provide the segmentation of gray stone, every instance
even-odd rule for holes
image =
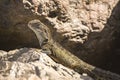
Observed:
[[[2,54],[6,54],[5,55],[1,55],[0,57],[5,57],[8,58],[4,60],[2,59],[1,58],[0,65],[1,63],[0,68],[0,80],[22,80],[20,79],[25,80],[55,80],[84,80],[88,79],[89,80],[94,80],[88,76],[81,75],[69,68],[65,67],[64,66],[53,61],[46,53],[42,53],[40,49],[30,48],[20,48],[22,49],[18,49],[7,52],[3,51],[0,51]],[[7,54],[7,57],[6,56]]]

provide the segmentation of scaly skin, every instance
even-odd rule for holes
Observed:
[[[86,73],[90,76],[94,78],[96,80],[120,80],[120,76],[117,74],[103,70],[99,68],[95,68],[97,67],[91,65],[87,63],[75,56],[71,53],[65,49],[59,44],[53,40],[50,32],[48,28],[48,27],[38,20],[34,20],[29,22],[32,24],[36,24],[37,23],[40,25],[36,27],[37,26],[28,25],[28,26],[36,35],[37,39],[38,39],[40,44],[43,43],[39,41],[41,41],[41,37],[43,38],[42,36],[46,37],[48,38],[48,42],[47,44],[42,46],[40,45],[41,47],[45,47],[51,50],[52,54],[49,56],[52,56],[52,58],[56,59],[62,64],[73,69],[78,72],[82,74],[82,73]],[[38,28],[44,30],[46,30],[46,32],[43,31],[44,35],[40,35],[42,34],[41,33],[38,29]],[[42,29],[43,28],[45,29]]]

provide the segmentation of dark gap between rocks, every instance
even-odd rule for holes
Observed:
[[[110,50],[109,51],[110,54],[108,56],[106,62],[104,62],[105,64],[101,66],[103,69],[109,70],[116,73],[120,74],[120,62],[119,64],[120,58],[120,33],[117,33],[116,35],[116,32],[114,36],[116,37],[113,43],[113,48]]]
[[[2,31],[5,33],[1,33],[0,31],[0,50],[8,51],[21,48],[26,47],[31,48],[29,47],[34,48],[39,48],[39,44],[37,39],[36,39],[35,35],[29,35],[31,34],[30,31],[27,35],[23,32],[19,33],[14,32],[16,33],[13,32],[12,34],[10,33],[6,34],[6,32]]]

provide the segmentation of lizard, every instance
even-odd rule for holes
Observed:
[[[79,58],[72,54],[72,53],[65,49],[58,43],[54,40],[52,38],[51,33],[48,27],[39,20],[33,20],[28,23],[29,24],[28,26],[34,33],[39,41],[40,46],[43,47],[47,48],[51,51],[50,58],[52,55],[53,59],[57,59],[59,62],[65,66],[66,66],[73,69],[74,70],[81,74],[84,73],[86,73],[94,79],[97,80],[120,80],[120,75],[118,75],[118,74],[107,71],[104,70],[96,67],[85,62]],[[44,40],[40,38],[42,37],[46,38],[44,37],[46,36],[48,40],[46,43],[47,44],[42,45],[40,44],[44,43]],[[39,23],[40,24],[36,26],[30,25],[33,24],[37,24],[35,23]],[[45,29],[42,29],[43,28]],[[41,31],[43,32],[40,32]]]
[[[47,34],[45,34],[46,31],[46,29],[43,28],[44,26],[41,25],[41,24],[37,23],[38,22],[38,20],[31,21],[28,23],[29,29],[31,29],[35,34],[36,35],[39,42],[39,47],[42,48],[43,45],[48,41],[48,35]],[[33,28],[33,26],[36,26]],[[33,22],[34,22],[34,25]],[[41,27],[40,27],[41,26]],[[35,29],[34,29],[35,28]],[[38,32],[39,32],[39,33]],[[44,32],[44,33],[43,33]]]

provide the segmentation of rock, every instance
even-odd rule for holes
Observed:
[[[89,2],[83,1],[74,0],[76,1],[68,0],[66,0],[62,2],[57,0],[54,0],[50,2],[49,1],[45,1],[43,2],[47,4],[42,4],[41,2],[41,6],[45,6],[38,9],[37,15],[42,15],[42,14],[41,11],[47,15],[44,15],[42,16],[45,16],[45,20],[41,20],[43,23],[49,27],[52,33],[54,40],[56,40],[58,42],[65,48],[76,55],[77,56],[87,62],[96,66],[100,66],[105,64],[104,63],[107,59],[108,55],[110,54],[109,51],[110,50],[112,49],[112,44],[115,42],[111,40],[115,39],[114,38],[113,33],[112,35],[113,28],[110,27],[113,25],[115,24],[111,22],[112,25],[110,26],[110,24],[109,22],[112,15],[113,17],[114,12],[112,12],[117,6],[118,0],[114,1],[107,1],[103,0],[99,1],[87,1]],[[28,10],[31,10],[29,6],[29,9],[25,8]],[[93,58],[94,58],[94,60],[90,59]],[[31,2],[30,2],[31,4],[33,3]],[[27,1],[29,0],[24,0]],[[114,20],[113,18],[112,20]],[[54,6],[55,5],[57,6]]]
[[[12,50],[8,52],[4,51],[0,51],[1,56],[0,54],[1,59],[0,62],[1,66],[0,64],[0,80],[22,80],[20,79],[25,80],[57,80],[55,79],[60,80],[86,80],[87,77],[87,80],[94,80],[88,76],[81,75],[74,71],[69,68],[65,67],[64,66],[53,61],[46,53],[42,53],[40,49],[30,48],[22,48],[20,49]]]
[[[120,9],[119,7],[120,3],[119,0],[67,0],[38,0],[40,3],[36,5],[33,1],[35,0],[16,0],[18,1],[12,0],[0,0],[0,49],[10,51],[8,50],[25,47],[30,47],[39,48],[39,44],[37,38],[36,38],[34,33],[29,29],[28,28],[28,24],[31,20],[35,19],[39,19],[44,24],[49,27],[52,33],[53,38],[58,42],[65,48],[83,60],[93,65],[101,67],[105,66],[107,60],[111,54],[114,55],[113,52],[115,48],[117,48],[119,41],[119,13]],[[24,61],[24,58],[23,60],[20,61]],[[27,59],[26,62],[28,61]]]

